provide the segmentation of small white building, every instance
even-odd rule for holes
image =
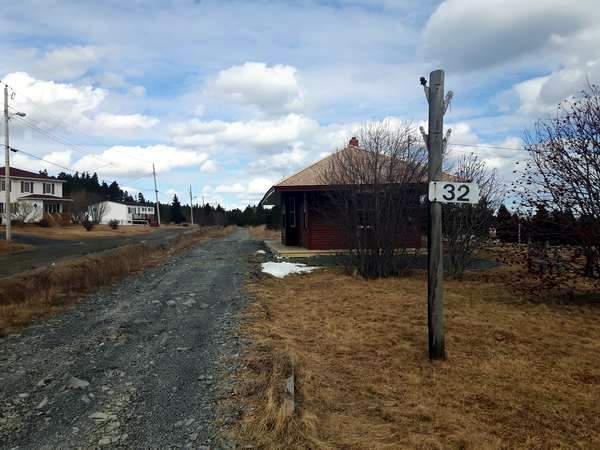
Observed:
[[[36,222],[42,219],[44,214],[61,214],[66,213],[66,205],[73,200],[63,198],[63,185],[65,181],[47,175],[10,167],[10,189],[11,215],[12,219],[19,218],[27,222]],[[5,174],[5,167],[0,167],[0,214],[5,221],[5,193],[6,189]]]
[[[100,223],[107,224],[112,220],[117,220],[121,225],[144,224],[148,224],[153,220],[155,213],[155,207],[153,206],[134,204],[129,204],[112,201],[105,201],[89,206],[88,210],[90,217],[101,216]],[[99,209],[103,212],[98,213]]]

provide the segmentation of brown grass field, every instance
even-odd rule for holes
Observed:
[[[12,230],[14,234],[27,235],[52,239],[63,239],[67,240],[78,239],[95,239],[105,237],[116,237],[121,236],[136,235],[153,232],[165,228],[163,227],[152,227],[140,225],[134,225],[120,226],[115,230],[111,229],[108,225],[96,225],[89,233],[81,224],[74,224],[44,228],[36,224],[27,224],[20,226],[13,226]],[[2,225],[0,231],[5,230]]]
[[[10,333],[34,321],[62,311],[74,304],[84,294],[95,288],[105,285],[133,272],[140,271],[157,264],[171,256],[189,247],[210,239],[223,237],[233,231],[233,227],[208,227],[199,229],[193,233],[181,235],[169,242],[168,248],[152,247],[142,244],[134,244],[56,264],[55,266],[37,269],[17,275],[0,279],[0,336]]]
[[[281,231],[279,230],[267,229],[265,225],[261,225],[257,226],[253,226],[249,227],[249,232],[254,239],[261,240],[279,240],[281,237]]]
[[[503,280],[512,276],[511,269],[501,268],[483,273],[468,273],[462,282],[446,281],[445,302],[447,362],[429,362],[427,354],[426,274],[417,272],[410,277],[367,281],[330,269],[279,279],[261,275],[249,288],[256,298],[247,311],[243,325],[247,368],[241,372],[242,420],[231,431],[241,439],[261,448],[322,448],[363,449],[379,448],[464,449],[600,448],[600,298],[595,304],[573,305],[529,302],[506,290]],[[283,409],[284,381],[294,366],[296,379],[296,411],[287,417]]]

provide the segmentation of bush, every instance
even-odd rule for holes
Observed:
[[[88,231],[90,231],[93,229],[94,225],[94,223],[88,219],[86,219],[81,222],[83,227]]]
[[[118,229],[118,228],[120,224],[118,220],[117,219],[113,219],[111,220],[110,220],[108,224],[109,224],[110,228],[114,230]]]
[[[47,228],[51,226],[50,222],[47,217],[43,217],[38,223],[39,226],[45,228]]]

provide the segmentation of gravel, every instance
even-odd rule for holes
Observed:
[[[238,229],[227,238],[211,241],[187,251],[146,272],[126,278],[89,296],[68,312],[32,326],[20,333],[0,340],[0,448],[233,448],[234,444],[222,438],[223,427],[233,421],[235,412],[219,409],[219,399],[232,395],[233,377],[239,366],[239,331],[235,316],[245,304],[246,299],[242,288],[245,278],[255,269],[250,257],[261,245],[251,239],[246,230]]]

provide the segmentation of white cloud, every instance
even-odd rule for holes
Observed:
[[[172,134],[174,142],[183,146],[200,146],[217,150],[221,148],[234,149],[260,148],[258,149],[279,148],[285,145],[290,145],[303,139],[312,133],[318,131],[319,125],[315,120],[299,114],[289,114],[277,119],[269,120],[253,120],[244,122],[204,121],[193,119],[185,123],[172,127]]]
[[[74,79],[83,75],[98,62],[103,53],[103,51],[97,47],[89,46],[75,46],[71,47],[66,47],[58,48],[48,51],[38,63],[36,72],[41,73],[48,78],[60,80]]]
[[[535,0],[524,2],[520,0],[490,0],[483,2],[474,2],[470,0],[447,0],[442,3],[431,16],[425,27],[423,49],[425,54],[447,68],[472,70],[512,61],[545,49],[552,45],[558,38],[568,39],[585,27],[594,24],[598,16],[595,0]]]
[[[53,174],[67,170],[58,166],[70,167],[72,156],[72,151],[56,151],[45,154],[42,158],[46,161],[42,161],[36,158],[31,158],[23,153],[17,152],[11,156],[11,166],[17,168],[31,171],[36,173],[41,170],[46,170],[51,174]]]
[[[101,127],[103,129],[132,130],[147,129],[158,125],[159,119],[140,114],[136,114],[122,115],[106,113],[101,113],[94,117],[92,125]]]
[[[251,194],[263,194],[273,185],[272,181],[266,178],[262,177],[258,177],[251,180],[248,184],[247,192]]]
[[[201,164],[207,160],[207,154],[188,150],[183,150],[165,145],[152,145],[147,147],[137,146],[114,146],[99,154],[87,155],[76,162],[74,168],[79,171],[97,172],[102,175],[121,176],[137,176],[148,175],[152,173],[152,163],[154,163],[158,174],[179,168],[190,167]]]
[[[255,107],[259,110],[272,113],[297,111],[301,110],[304,104],[304,95],[298,80],[296,67],[286,65],[277,65],[270,67],[264,63],[252,62],[247,62],[242,65],[234,66],[219,73],[216,79],[208,88],[208,93],[221,96],[234,102]]]
[[[215,188],[215,192],[222,193],[242,193],[246,192],[246,188],[240,183],[234,183],[236,184],[228,185],[220,185]]]
[[[212,160],[206,160],[200,167],[201,172],[213,173],[217,171],[217,167],[216,163]]]
[[[23,72],[15,72],[8,75],[2,80],[15,90],[16,94],[12,102],[13,107],[27,114],[28,120],[41,121],[43,126],[46,122],[56,125],[56,118],[64,120],[77,122],[84,113],[94,110],[104,101],[108,91],[90,86],[76,86],[72,84],[60,83],[49,81],[38,80]]]

